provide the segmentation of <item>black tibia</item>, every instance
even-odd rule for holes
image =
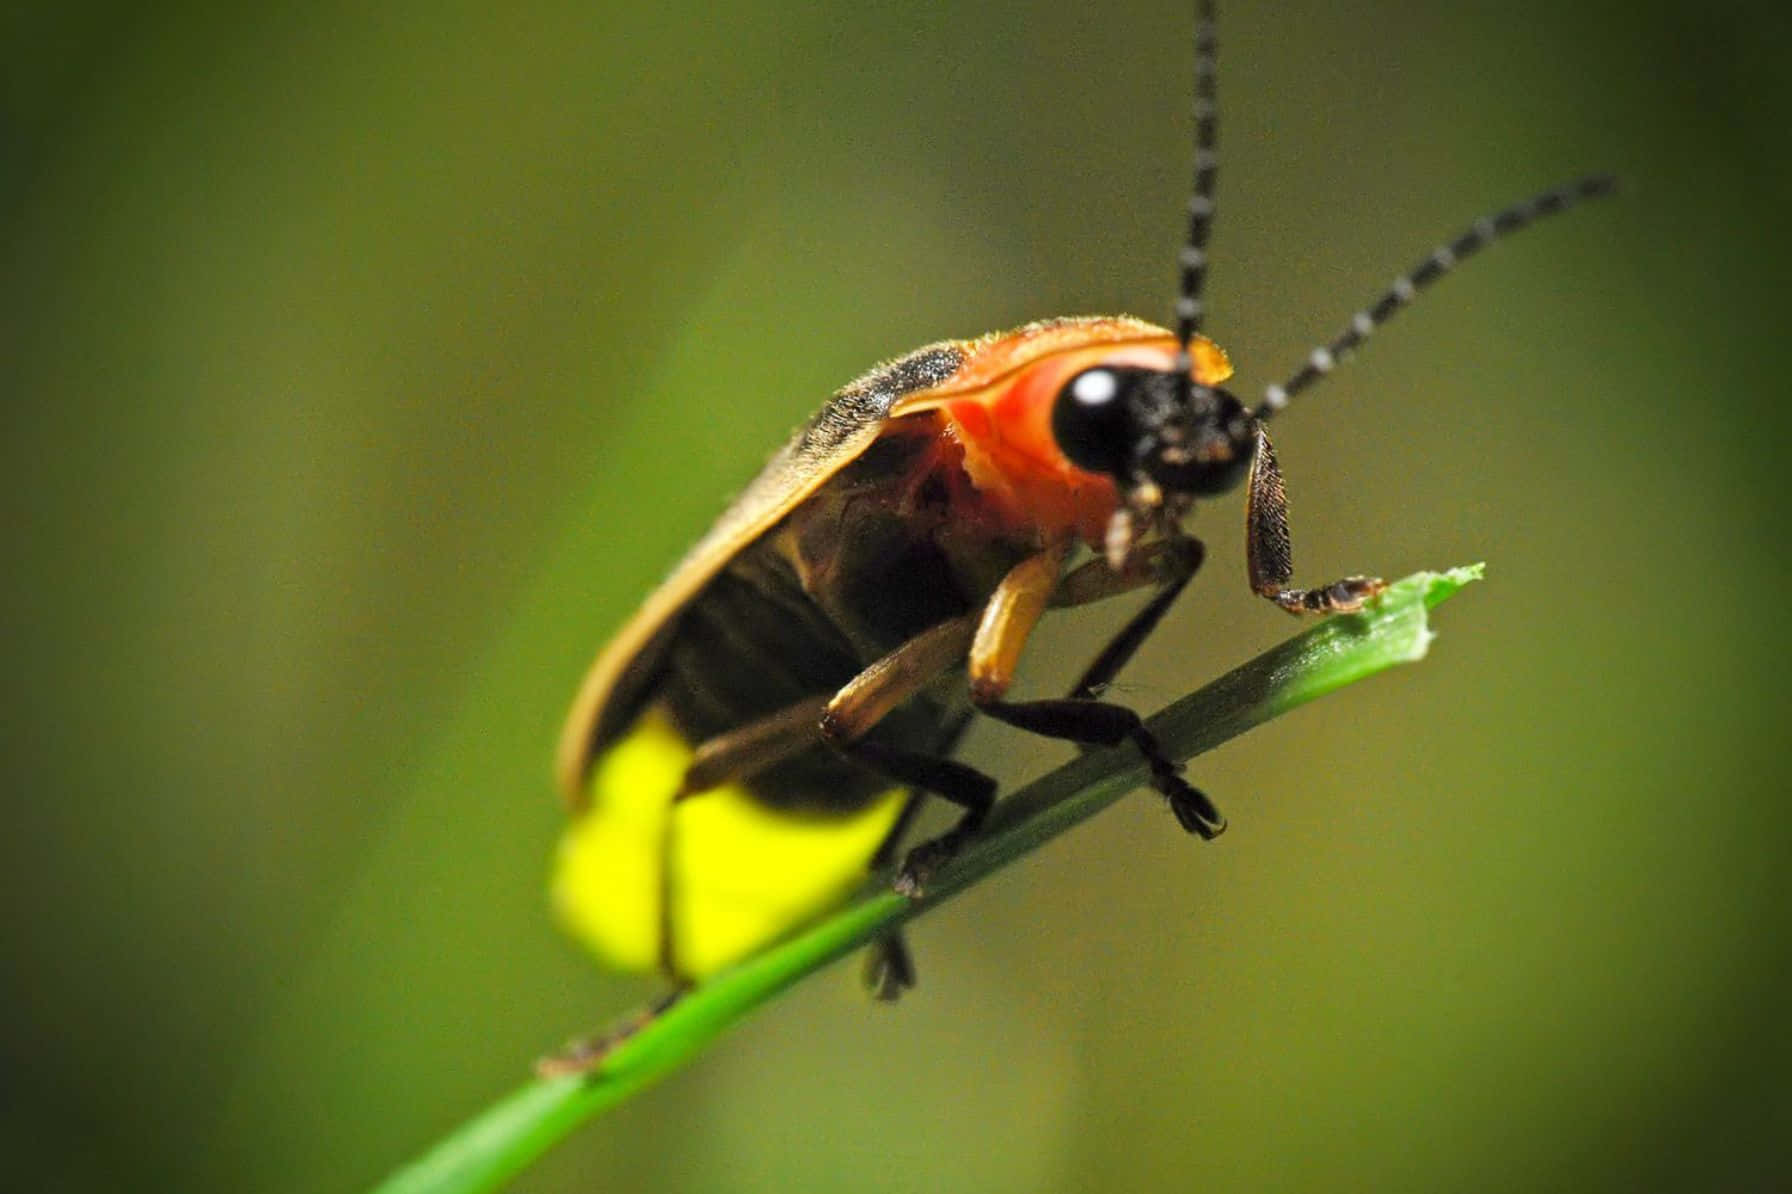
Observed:
[[[971,767],[952,760],[899,749],[873,740],[862,739],[854,742],[837,744],[837,748],[849,757],[884,776],[943,798],[965,809],[967,819],[974,817],[980,823],[993,805],[996,783],[994,779]]]
[[[539,1059],[534,1067],[537,1075],[544,1079],[588,1073],[597,1068],[613,1049],[639,1032],[675,1005],[686,991],[680,988],[639,1010],[601,1034],[571,1041],[558,1052]]]
[[[1050,603],[1058,606],[1084,604],[1156,582],[1161,589],[1126,623],[1085,671],[1068,699],[1010,703],[988,696],[972,698],[981,711],[1030,732],[1092,746],[1115,746],[1131,740],[1150,765],[1153,786],[1167,797],[1180,823],[1189,831],[1210,839],[1224,829],[1225,821],[1208,798],[1181,778],[1181,767],[1166,757],[1134,711],[1091,699],[1128,663],[1200,566],[1205,551],[1196,539],[1179,538],[1154,543],[1118,573],[1096,560],[1056,582]],[[981,823],[981,814],[968,814],[954,830],[911,851],[898,877],[896,888],[911,897],[920,894],[927,875],[954,855]],[[1016,618],[997,620],[994,634],[1026,634],[1032,622]],[[994,689],[1005,690],[1007,678],[1004,674]],[[973,694],[978,689],[973,665]]]
[[[1109,685],[1121,669],[1129,662],[1197,571],[1204,557],[1204,548],[1198,540],[1180,537],[1161,543],[1161,588],[1108,643],[1089,666],[1069,694],[1072,700],[1086,700],[1092,698]]]
[[[1247,507],[1247,569],[1252,590],[1293,614],[1354,612],[1386,586],[1380,578],[1353,576],[1309,589],[1288,587],[1293,575],[1292,547],[1288,521],[1288,505],[1284,484],[1268,434],[1260,422],[1256,430],[1256,445],[1248,482]]]
[[[893,862],[904,838],[921,808],[926,793],[912,788],[896,820],[870,860],[867,868],[874,872],[881,870]]]
[[[916,986],[916,973],[911,953],[900,930],[892,930],[875,939],[867,948],[863,973],[864,985],[879,1002],[896,1002],[905,991]]]
[[[1104,647],[1070,692],[1069,700],[1058,702],[1043,701],[1005,707],[1008,713],[1030,708],[1027,727],[1051,737],[1067,738],[1088,745],[1115,745],[1130,738],[1152,766],[1154,786],[1166,796],[1183,829],[1209,840],[1225,829],[1225,820],[1208,798],[1181,778],[1180,767],[1167,759],[1133,710],[1093,701],[1131,659],[1197,571],[1204,558],[1204,547],[1193,538],[1178,538],[1161,542],[1161,588]],[[1021,721],[986,708],[986,712],[1020,726]]]
[[[891,928],[877,938],[866,949],[862,973],[864,985],[874,998],[882,1002],[894,1002],[917,984],[917,971],[901,928]],[[870,861],[868,869],[873,873],[880,873],[893,862],[907,833],[922,805],[925,793],[912,789],[898,818]]]
[[[1166,756],[1137,713],[1123,706],[1085,699],[1056,699],[1013,703],[991,702],[979,706],[983,712],[1009,724],[1048,737],[1072,741],[1084,745],[1110,747],[1131,741],[1151,768],[1153,787],[1165,796],[1183,829],[1209,840],[1225,830],[1226,821],[1209,799],[1182,777],[1182,767]]]
[[[958,823],[948,832],[909,851],[895,882],[896,890],[912,899],[921,895],[927,875],[949,858],[981,827],[994,804],[996,780],[975,769],[952,760],[901,750],[868,739],[836,744],[836,748],[854,760],[887,777],[951,801],[966,810]]]

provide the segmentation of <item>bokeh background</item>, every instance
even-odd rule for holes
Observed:
[[[654,994],[654,983],[601,974],[548,922],[543,878],[560,819],[548,767],[557,722],[587,658],[794,423],[864,366],[927,341],[1069,312],[1166,314],[1188,169],[1189,5],[754,3],[116,5],[13,4],[0,19],[0,223],[6,525],[1,1141],[12,1189],[355,1191],[524,1078],[535,1055]],[[1197,765],[1234,827],[1213,846],[1187,840],[1151,798],[1124,805],[916,926],[923,987],[897,1010],[865,1004],[846,965],[804,984],[670,1082],[576,1137],[518,1183],[526,1190],[1760,1190],[1789,1188],[1788,860],[1785,273],[1787,22],[1768,6],[1516,2],[1232,5],[1223,16],[1223,169],[1210,324],[1256,393],[1433,243],[1487,208],[1592,167],[1619,171],[1626,193],[1506,244],[1442,286],[1279,425],[1304,577],[1489,561],[1489,579],[1440,611],[1434,657],[1256,731]],[[1244,588],[1237,499],[1199,512],[1211,564],[1124,686],[1151,709],[1292,631]],[[1059,687],[1121,610],[1060,624],[1028,661],[1037,691]],[[1064,754],[1003,731],[978,731],[970,755],[1016,780]]]

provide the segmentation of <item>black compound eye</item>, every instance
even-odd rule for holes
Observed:
[[[1055,398],[1051,427],[1058,446],[1070,462],[1087,471],[1121,476],[1130,465],[1136,436],[1126,394],[1125,376],[1112,368],[1096,367],[1075,375]]]

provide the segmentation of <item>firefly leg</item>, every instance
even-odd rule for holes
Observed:
[[[814,697],[698,745],[685,772],[664,825],[660,846],[660,969],[678,982],[677,944],[673,911],[678,895],[674,882],[677,823],[676,808],[680,802],[711,790],[729,780],[753,774],[795,754],[816,741],[815,724],[826,708],[827,697]]]
[[[862,978],[864,985],[874,999],[883,1003],[893,1003],[900,999],[903,993],[916,987],[917,979],[913,957],[901,929],[892,929],[876,938],[866,949]]]
[[[876,771],[959,805],[965,811],[957,824],[947,832],[908,851],[895,883],[896,890],[912,899],[922,894],[924,879],[939,864],[949,859],[981,828],[995,802],[996,780],[975,769],[951,760],[893,748],[867,739],[840,745],[842,752]]]
[[[833,695],[812,697],[704,742],[696,748],[676,798],[682,799],[711,789],[729,780],[748,777],[823,741],[844,750],[870,730],[877,722],[963,658],[974,632],[974,620],[967,616],[933,626],[866,668]]]
[[[798,703],[758,721],[708,740],[697,747],[675,798],[680,799],[712,789],[728,780],[750,776],[814,744],[817,738],[816,727],[827,708],[831,697],[819,696]]]
[[[1093,559],[1064,575],[1048,601],[1048,608],[1072,608],[1126,594],[1151,585],[1165,586],[1188,579],[1204,559],[1204,549],[1199,541],[1184,537],[1154,541],[1137,550],[1119,573],[1112,570],[1104,559]]]
[[[913,958],[901,928],[892,928],[874,940],[866,950],[862,976],[865,987],[879,1002],[895,1002],[905,991],[914,988],[917,980]],[[897,820],[871,860],[869,868],[874,874],[893,864],[903,838],[920,810],[925,793],[911,788],[908,799]]]
[[[968,616],[945,622],[919,634],[860,673],[833,696],[809,698],[698,745],[673,801],[699,797],[726,781],[750,775],[823,742],[876,771],[902,783],[932,791],[966,807],[966,821],[978,825],[994,801],[994,780],[962,764],[860,740],[876,723],[963,657],[974,631],[974,620]],[[661,967],[669,976],[678,976],[677,945],[672,913],[677,896],[672,883],[677,816],[668,816],[662,842]],[[877,989],[892,993],[912,983],[912,969],[899,942],[884,943],[884,962]]]
[[[1208,839],[1223,831],[1226,822],[1208,798],[1181,777],[1181,767],[1166,756],[1137,713],[1126,707],[1089,699],[1095,689],[1107,683],[1137,649],[1199,565],[1199,546],[1181,556],[1180,568],[1172,570],[1163,590],[1121,630],[1086,672],[1069,699],[1009,703],[1002,699],[1011,683],[1018,658],[1057,581],[1056,566],[1061,557],[1047,552],[1019,564],[1005,577],[989,601],[970,653],[970,678],[973,703],[986,714],[1031,732],[1093,746],[1115,746],[1130,740],[1151,767],[1153,786],[1166,797],[1183,828]]]
[[[712,789],[728,780],[746,778],[825,740],[841,749],[870,730],[877,722],[963,658],[974,632],[974,619],[968,616],[940,624],[924,632],[866,668],[834,694],[811,697],[697,745],[675,798],[680,800]]]
[[[822,737],[843,754],[886,776],[944,798],[965,809],[964,819],[951,835],[965,836],[980,826],[994,802],[995,780],[972,768],[948,759],[895,747],[864,737],[884,716],[962,660],[975,634],[974,618],[968,616],[951,620],[924,632],[874,664],[842,688],[829,703],[820,723]]]
[[[573,1040],[559,1051],[539,1059],[535,1065],[536,1075],[545,1079],[588,1073],[596,1068],[614,1048],[640,1031],[672,1007],[684,995],[686,988],[680,987],[638,1011],[599,1035]]]
[[[943,622],[921,633],[872,664],[842,687],[828,702],[819,719],[821,736],[838,749],[848,750],[891,711],[911,698],[940,676],[963,661],[976,633],[976,616],[968,615]]]
[[[1130,661],[1199,568],[1204,556],[1204,549],[1199,541],[1191,538],[1180,538],[1161,542],[1155,579],[1161,588],[1115,635],[1087,668],[1069,694],[1071,700],[1091,700],[1108,686],[1121,669]],[[1105,562],[1097,560],[1092,564],[1106,570]],[[1074,572],[1065,582],[1076,579]]]
[[[996,588],[983,609],[973,635],[955,646],[968,649],[973,702],[980,705],[998,695],[979,692],[979,677],[1012,674],[1028,632],[1037,622],[1059,582],[1070,544],[1067,539],[1017,564]],[[887,761],[868,760],[875,766],[941,794],[966,808],[965,816],[949,832],[914,848],[907,856],[896,880],[897,890],[911,897],[919,895],[931,870],[952,857],[981,826],[993,802],[994,784],[988,777],[974,772],[983,787],[973,786],[968,777],[937,770],[926,778],[891,770]],[[900,762],[934,769],[970,770],[948,760],[912,758]],[[990,634],[991,625],[1016,628],[1018,633]]]
[[[1261,422],[1256,429],[1256,445],[1247,488],[1247,567],[1252,590],[1292,614],[1353,612],[1386,587],[1380,578],[1350,576],[1319,587],[1305,589],[1288,587],[1294,573],[1285,488],[1272,445]]]
[[[750,776],[824,740],[878,771],[941,794],[965,806],[974,828],[993,804],[994,782],[973,769],[944,760],[855,741],[883,717],[963,657],[975,627],[968,617],[930,629],[867,668],[832,697],[813,697],[698,745],[673,801],[695,798],[725,782]],[[892,930],[872,943],[867,956],[864,981],[877,999],[891,1002],[916,983],[913,961],[899,930]],[[677,893],[671,887],[674,820],[669,817],[662,847],[661,969],[672,977],[678,974],[671,910]],[[889,864],[920,805],[921,792],[914,790],[868,866],[874,873]]]
[[[944,798],[966,810],[960,824],[946,836],[944,851],[979,828],[994,802],[995,781],[974,768],[940,757],[894,747],[865,737],[885,716],[963,660],[976,632],[977,616],[969,615],[940,624],[919,634],[854,677],[832,697],[809,699],[699,745],[676,798],[693,798],[727,780],[744,777],[822,742],[870,769],[906,785]],[[889,953],[890,977],[900,984],[911,980],[904,954]],[[663,961],[669,973],[676,973],[670,930],[662,934]],[[880,988],[889,988],[889,982],[880,977]]]

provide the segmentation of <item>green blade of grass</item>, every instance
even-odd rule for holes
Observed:
[[[925,897],[909,901],[880,884],[813,926],[706,982],[614,1048],[594,1073],[537,1080],[496,1103],[376,1188],[375,1194],[472,1194],[496,1189],[573,1129],[671,1072],[738,1020],[802,978],[872,940],[879,932],[934,907],[1144,784],[1145,766],[1135,751],[1125,748],[1084,755],[1022,788],[999,804],[982,835],[930,879]],[[1306,702],[1396,664],[1422,659],[1432,637],[1426,611],[1482,575],[1480,565],[1418,573],[1397,582],[1361,614],[1330,618],[1175,702],[1149,720],[1149,728],[1172,758],[1188,759]]]

